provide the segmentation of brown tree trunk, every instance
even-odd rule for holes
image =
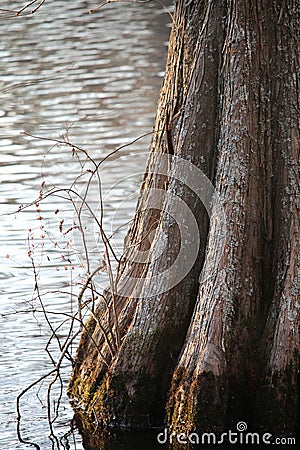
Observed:
[[[89,429],[101,426],[145,427],[163,424],[166,410],[169,424],[175,431],[220,430],[241,418],[258,427],[289,433],[294,431],[297,420],[297,381],[299,345],[299,256],[297,250],[299,239],[299,143],[297,83],[298,65],[296,47],[299,30],[299,11],[294,1],[279,2],[264,0],[250,2],[201,0],[190,2],[178,0],[174,15],[165,80],[161,93],[151,151],[132,228],[128,236],[116,283],[106,298],[110,299],[109,310],[99,307],[88,323],[82,337],[70,386],[70,396],[82,407],[77,414]],[[216,194],[211,189],[204,175],[214,181]],[[119,321],[112,320],[115,312]]]
[[[273,173],[272,208],[273,222],[271,274],[272,288],[270,292],[271,302],[264,331],[260,344],[260,352],[263,356],[262,363],[262,370],[255,411],[258,423],[269,429],[272,427],[283,433],[290,432],[297,421],[297,408],[299,425],[299,349],[299,339],[300,282],[299,227],[300,222],[299,191],[300,182],[299,169],[299,37],[300,9],[295,2],[289,2],[285,5],[274,5],[273,13],[277,19],[274,28],[274,44],[270,50],[272,63],[270,80],[272,97],[272,122],[271,147],[273,151]]]

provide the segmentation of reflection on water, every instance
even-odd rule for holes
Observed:
[[[137,430],[133,433],[124,431],[111,432],[109,436],[84,436],[83,441],[85,450],[99,450],[99,448],[106,450],[163,450],[169,447],[167,444],[158,443],[157,438],[158,434],[163,430],[157,429],[158,430],[144,431]]]
[[[51,369],[51,363],[44,350],[51,336],[38,303],[35,281],[41,283],[43,300],[54,327],[61,324],[67,312],[72,312],[71,296],[72,286],[81,279],[81,272],[72,240],[72,233],[67,233],[74,221],[73,206],[65,192],[38,204],[39,190],[71,187],[75,176],[83,174],[77,181],[84,186],[88,178],[89,163],[83,153],[74,151],[71,146],[61,145],[61,141],[67,140],[84,149],[96,162],[118,147],[128,143],[142,134],[151,132],[158,93],[165,61],[170,18],[154,1],[144,5],[119,3],[107,6],[96,15],[89,15],[87,10],[95,6],[95,2],[76,0],[71,1],[46,1],[36,15],[6,20],[0,10],[0,94],[0,204],[1,223],[0,282],[0,315],[1,325],[0,356],[1,360],[0,377],[1,388],[0,433],[1,448],[14,450],[29,448],[24,444],[19,443],[16,434],[16,397],[26,386]],[[114,235],[113,245],[120,253],[126,229],[119,226],[131,220],[150,139],[150,135],[129,147],[125,147],[112,158],[101,172],[103,191],[108,193],[104,202],[106,213],[104,225],[108,227],[108,232],[118,230]],[[60,439],[59,443],[52,443],[47,422],[47,380],[22,398],[21,407],[22,416],[21,429],[24,439],[38,443],[41,449],[58,448],[83,449],[79,433],[68,436],[71,413],[64,391],[70,373],[67,363],[62,371],[64,387],[59,416],[55,423],[55,430]],[[24,2],[2,0],[1,8],[12,9]],[[97,211],[97,185],[91,186],[90,195]],[[97,238],[92,228],[90,234],[97,258]],[[67,323],[58,330],[63,339],[69,327]],[[124,438],[123,448],[134,448],[134,443]],[[52,342],[49,350],[55,355],[59,348]],[[58,396],[53,395],[50,407],[55,409]],[[32,253],[36,267],[36,280],[32,270]],[[18,214],[14,213],[22,206],[31,205]],[[101,279],[99,283],[104,286],[107,281]]]

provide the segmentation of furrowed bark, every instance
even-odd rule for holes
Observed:
[[[273,4],[273,14],[279,19],[275,25],[274,40],[271,57],[272,65],[272,96],[271,100],[273,107],[272,124],[273,132],[271,146],[273,150],[273,158],[276,163],[273,167],[273,209],[272,213],[274,228],[273,236],[272,287],[272,302],[260,346],[262,361],[261,385],[257,395],[255,412],[256,424],[265,430],[274,430],[278,433],[295,433],[299,408],[299,356],[300,344],[299,340],[300,294],[300,269],[299,242],[300,220],[299,133],[299,66],[300,11],[295,2],[291,1],[282,4]]]
[[[221,131],[216,186],[225,209],[227,221],[226,242],[223,257],[216,268],[215,264],[214,251],[223,237],[217,225],[211,225],[203,275],[206,280],[200,286],[196,306],[187,337],[174,375],[168,407],[169,422],[174,430],[225,430],[231,422],[236,423],[241,417],[252,424],[256,412],[253,403],[260,381],[262,355],[257,351],[272,299],[274,280],[271,257],[278,237],[274,236],[273,226],[275,210],[272,201],[272,183],[274,160],[278,168],[276,172],[278,180],[285,178],[278,156],[272,152],[275,133],[270,126],[274,120],[271,100],[274,90],[270,75],[273,69],[272,48],[276,43],[274,30],[280,27],[271,2],[262,0],[253,2],[229,2],[227,33],[224,46],[223,85],[221,116]],[[293,327],[288,326],[274,339],[270,364],[274,364],[279,339],[286,335],[285,342],[287,347],[291,333],[294,339],[289,360],[294,361],[295,346],[299,347]],[[289,256],[285,253],[283,261],[294,274],[291,278],[295,279],[296,255],[291,247]],[[296,244],[295,236],[297,211],[294,205],[293,212],[294,236],[288,236]],[[290,169],[295,170],[294,153],[285,152],[293,160]],[[295,369],[290,379],[295,388]],[[285,316],[289,309],[283,296]],[[291,410],[296,411],[295,400],[291,405]],[[294,177],[294,189],[300,188]],[[215,277],[208,278],[209,273],[218,273]],[[294,303],[297,295],[294,284]],[[293,314],[295,319],[296,310],[294,305]]]
[[[218,72],[222,41],[222,10],[208,1],[192,4],[185,12],[183,2],[178,2],[171,39],[166,78],[162,89],[155,128],[156,132],[152,144],[152,154],[149,160],[134,223],[129,235],[118,277],[119,308],[122,344],[115,357],[111,359],[96,321],[92,318],[89,323],[89,335],[84,333],[79,349],[76,366],[70,385],[70,395],[79,401],[96,423],[127,426],[149,426],[163,422],[166,398],[172,373],[186,333],[196,296],[199,275],[203,259],[208,220],[204,207],[196,194],[184,186],[185,175],[176,166],[172,176],[172,156],[178,156],[201,168],[204,173],[212,178],[217,134],[218,96]],[[158,277],[157,284],[161,284],[161,289],[147,280],[148,274],[158,274],[174,263],[182,245],[177,224],[162,212],[172,210],[175,196],[180,197],[192,211],[200,230],[200,247],[196,262],[181,283],[164,292],[164,277]],[[171,155],[168,175],[153,176],[153,168],[161,152]],[[155,189],[164,189],[166,193],[162,211],[147,206],[151,203],[151,192]],[[131,253],[138,243],[140,252],[150,250],[145,264],[132,263]],[[99,345],[110,366],[108,371],[99,355]],[[155,235],[151,244],[146,238],[150,231]],[[123,298],[122,293],[130,291],[129,295]],[[165,245],[164,251],[161,256],[161,245]],[[96,348],[95,342],[100,343]]]
[[[130,428],[163,425],[165,414],[173,432],[226,431],[240,420],[267,432],[291,434],[295,431],[299,404],[297,381],[299,366],[299,196],[299,100],[297,96],[299,65],[299,8],[295,1],[254,0],[250,2],[202,0],[190,2],[179,0],[176,5],[165,78],[160,97],[149,158],[133,223],[127,238],[116,282],[116,304],[121,342],[120,346],[114,346],[115,326],[110,309],[99,305],[82,336],[70,385],[70,396],[83,408],[76,413],[84,429],[95,431],[98,427],[113,426]],[[180,265],[175,266],[184,244],[181,225],[186,226],[185,216],[192,211],[201,241],[195,259],[183,258]],[[217,194],[212,200],[210,220],[195,187],[198,183],[182,160],[201,170],[214,183]],[[188,236],[191,255],[198,239]],[[165,273],[174,266],[170,278],[178,281],[170,285]],[[161,163],[162,155],[168,155],[167,168]],[[181,219],[179,224],[171,214],[174,210]],[[192,262],[183,278],[181,270]],[[107,338],[98,323],[104,324]],[[108,289],[106,297],[109,303],[111,294]]]

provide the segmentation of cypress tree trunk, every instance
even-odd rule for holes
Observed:
[[[294,432],[297,420],[297,383],[299,344],[299,256],[297,252],[299,241],[299,143],[297,81],[299,69],[296,48],[299,31],[299,11],[294,1],[256,0],[252,2],[198,0],[193,2],[178,0],[175,9],[165,80],[161,92],[150,155],[133,224],[127,239],[114,290],[106,293],[115,311],[98,309],[87,325],[79,346],[69,391],[74,401],[82,407],[76,413],[88,431],[103,426],[149,427],[163,424],[167,408],[168,422],[174,431],[224,430],[230,423],[242,419],[269,431]],[[204,175],[214,182],[215,192],[211,187]],[[111,318],[117,313],[118,323]]]
[[[255,2],[229,2],[227,30],[224,49],[222,118],[216,186],[222,197],[228,220],[225,252],[213,283],[201,282],[194,314],[173,379],[169,407],[169,420],[175,429],[191,430],[200,427],[205,430],[223,428],[225,423],[243,418],[266,429],[288,432],[295,430],[297,407],[297,381],[299,338],[297,326],[299,322],[299,258],[297,252],[299,221],[299,173],[297,167],[299,159],[299,129],[296,125],[298,112],[296,58],[297,17],[292,3],[278,8],[275,2],[259,1]],[[211,228],[206,254],[204,273],[216,270],[215,261],[211,255],[220,237],[217,229]]]

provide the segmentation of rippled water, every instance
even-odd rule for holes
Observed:
[[[0,437],[1,449],[26,449],[27,445],[18,441],[16,430],[16,397],[22,390],[51,369],[51,362],[44,349],[52,335],[39,305],[37,285],[53,326],[58,326],[75,307],[70,299],[82,277],[81,263],[85,265],[84,249],[78,236],[69,231],[74,224],[74,208],[64,188],[70,188],[77,175],[79,191],[83,193],[93,165],[77,147],[83,148],[97,163],[116,148],[129,143],[142,134],[151,133],[156,102],[164,68],[170,19],[167,13],[154,2],[143,4],[115,4],[106,6],[97,14],[89,15],[88,10],[98,4],[91,1],[47,1],[35,15],[23,17],[9,17],[3,10],[21,6],[23,1],[2,1],[0,13],[0,195],[1,202],[0,303],[0,387]],[[101,181],[104,197],[105,216],[104,225],[108,233],[115,232],[112,241],[118,255],[121,250],[127,223],[132,217],[150,139],[149,135],[130,146],[125,147],[108,160],[101,171]],[[62,375],[64,385],[59,416],[54,424],[54,431],[61,441],[54,443],[49,437],[46,395],[49,378],[45,380],[22,397],[20,404],[22,414],[20,428],[23,439],[38,443],[41,449],[60,448],[83,449],[78,432],[70,433],[70,421],[73,413],[64,394],[70,369],[66,363]],[[84,223],[88,243],[91,248],[91,266],[100,253],[97,234],[89,219]],[[97,214],[98,194],[98,183],[92,183],[89,193],[89,199]],[[39,203],[41,185],[44,193],[52,189],[63,189]],[[56,331],[63,341],[69,328],[68,321]],[[59,393],[58,385],[49,405],[54,411]],[[54,339],[49,347],[53,355],[59,354]],[[74,144],[76,148],[58,143],[66,140]],[[104,286],[106,282],[104,274],[98,283]],[[20,206],[23,212],[17,213]]]

